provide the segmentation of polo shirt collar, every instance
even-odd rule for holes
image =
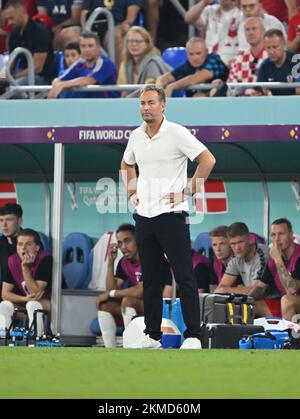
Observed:
[[[159,134],[160,132],[164,132],[167,128],[168,124],[168,122],[165,116],[163,114],[163,121],[159,129],[159,130],[155,136]],[[145,121],[144,121],[141,126],[143,132],[146,134],[146,127],[147,125]]]

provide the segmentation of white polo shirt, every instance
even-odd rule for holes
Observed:
[[[182,126],[168,121],[164,118],[163,122],[157,134],[150,139],[145,131],[146,127],[146,122],[133,131],[129,139],[123,158],[126,163],[132,165],[137,163],[139,170],[139,175],[137,185],[137,193],[139,200],[139,204],[137,207],[137,213],[142,216],[150,218],[161,214],[176,211],[188,211],[188,204],[187,200],[172,208],[163,197],[167,194],[173,192],[181,192],[187,185],[187,163],[188,158],[192,161],[207,148],[191,134],[189,130]]]

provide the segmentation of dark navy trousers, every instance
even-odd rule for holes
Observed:
[[[151,218],[141,216],[136,213],[133,216],[136,222],[136,240],[141,263],[144,292],[144,312],[146,329],[144,333],[157,340],[161,338],[162,302],[162,295],[165,282],[165,270],[164,255],[165,253],[173,271],[176,282],[180,288],[180,295],[183,317],[187,328],[184,334],[184,338],[193,337],[200,338],[200,312],[198,292],[196,281],[192,265],[192,257],[190,236],[188,220],[188,214],[184,212],[177,213],[174,212],[170,213],[165,213],[155,217]]]

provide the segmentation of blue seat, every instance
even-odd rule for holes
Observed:
[[[65,237],[63,244],[63,272],[68,288],[73,289],[83,289],[87,288],[90,280],[89,265],[89,257],[93,244],[90,237],[83,233],[78,233],[71,233]]]
[[[169,47],[162,53],[162,57],[165,62],[170,65],[173,69],[183,64],[187,59],[187,55],[186,48],[184,47]],[[176,90],[172,95],[172,97],[182,97],[186,96],[185,91],[186,90],[181,89],[180,90]]]
[[[168,47],[162,54],[162,56],[163,60],[173,68],[175,68],[179,66],[184,63],[187,59],[187,55],[186,48],[184,47]]]
[[[192,247],[194,250],[199,252],[206,256],[207,258],[211,258],[213,255],[213,253],[211,241],[207,232],[206,232],[198,234],[192,245]]]
[[[39,235],[43,246],[44,251],[49,252],[51,251],[51,248],[48,236],[44,233],[42,232],[38,232]]]

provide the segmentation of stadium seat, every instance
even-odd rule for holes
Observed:
[[[44,251],[48,252],[52,251],[51,250],[50,244],[48,236],[44,233],[42,232],[38,232],[39,235],[43,246]]]
[[[179,66],[184,63],[187,59],[186,47],[170,47],[165,50],[162,54],[162,56],[163,60],[173,68],[175,68]]]
[[[92,240],[86,234],[82,233],[71,233],[65,237],[63,244],[63,272],[68,288],[73,289],[83,289],[87,288],[90,279],[89,272],[89,257],[92,247]]]
[[[175,68],[179,66],[184,63],[187,59],[186,47],[168,47],[162,54],[162,56],[163,60],[173,68]],[[180,89],[173,92],[172,97],[182,97],[186,96],[184,90]]]
[[[196,251],[200,252],[201,253],[208,258],[211,258],[213,255],[213,253],[211,241],[207,232],[205,232],[199,234],[194,241],[192,245],[192,248]]]

